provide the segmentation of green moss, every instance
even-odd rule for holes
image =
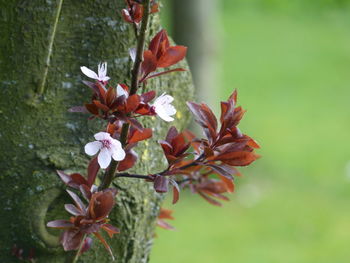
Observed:
[[[131,62],[128,56],[128,49],[135,44],[131,28],[123,22],[118,14],[125,2],[120,0],[83,1],[64,0],[58,24],[49,68],[43,96],[36,96],[44,73],[50,34],[55,17],[57,5],[57,1],[24,1],[18,0],[10,1],[0,0],[1,23],[0,58],[0,118],[1,127],[0,136],[0,200],[1,204],[0,213],[0,262],[15,262],[11,254],[11,247],[15,244],[27,253],[33,247],[36,252],[37,262],[64,262],[67,255],[61,248],[53,248],[57,242],[56,233],[46,229],[44,224],[49,220],[69,217],[63,210],[63,205],[66,201],[64,195],[57,198],[60,191],[64,193],[62,184],[55,173],[55,169],[84,172],[88,160],[82,151],[83,145],[92,139],[92,135],[101,128],[101,121],[87,121],[87,115],[67,113],[67,109],[88,100],[91,95],[90,90],[81,83],[80,65],[84,65],[95,68],[99,61],[107,61],[113,86],[118,82],[128,82]],[[149,256],[154,230],[154,224],[162,197],[154,193],[151,183],[130,180],[118,180],[117,184],[120,189],[116,207],[111,216],[111,222],[122,230],[121,234],[109,241],[117,258],[116,262],[146,262]],[[186,113],[181,110],[185,108],[185,101],[192,93],[190,72],[171,74],[165,77],[149,82],[149,87],[158,91],[166,91],[176,98],[175,106],[179,109],[181,117],[172,124],[180,128],[184,128],[188,120]],[[169,125],[156,118],[144,120],[145,127],[154,127],[155,138],[146,143],[141,143],[138,151],[140,158],[135,171],[142,173],[161,170],[166,165],[156,141],[164,136]],[[82,257],[81,262],[109,262],[110,258],[101,246],[95,241],[94,249]],[[158,29],[158,19],[153,19],[150,32],[153,36]],[[186,67],[185,62],[181,66]]]

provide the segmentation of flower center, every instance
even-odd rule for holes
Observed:
[[[99,141],[101,142],[104,148],[108,148],[109,149],[111,145],[111,142],[108,140],[103,140]]]

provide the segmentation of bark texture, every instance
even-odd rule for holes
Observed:
[[[112,77],[112,84],[129,83],[131,63],[127,50],[135,45],[135,41],[132,28],[121,20],[120,11],[124,4],[123,0],[78,1],[74,0],[14,0],[10,1],[0,0],[0,150],[0,262],[21,262],[11,255],[11,250],[14,245],[23,250],[25,258],[31,249],[35,251],[36,262],[66,262],[68,256],[58,245],[58,232],[47,229],[45,225],[50,220],[68,218],[68,214],[63,211],[63,203],[71,202],[65,192],[62,184],[55,173],[55,169],[62,169],[68,172],[84,172],[88,159],[83,152],[83,144],[93,140],[93,134],[100,130],[102,124],[98,121],[87,121],[87,115],[67,112],[68,108],[88,101],[92,92],[81,83],[82,75],[79,68],[83,64],[95,70],[99,61],[108,61],[108,75]],[[117,262],[148,262],[155,224],[155,219],[158,213],[161,197],[154,193],[151,184],[139,180],[129,179],[121,179],[116,182],[120,190],[117,199],[117,205],[111,215],[111,223],[123,231],[113,239],[106,238],[113,248]],[[171,124],[183,129],[189,120],[184,102],[192,97],[193,89],[189,72],[171,74],[150,82],[148,86],[156,89],[158,93],[166,91],[175,97],[175,105],[178,110],[177,120]],[[139,160],[138,165],[132,170],[145,174],[163,169],[166,164],[156,140],[164,137],[169,125],[156,118],[144,121],[145,126],[154,128],[155,137],[150,141],[143,142],[138,146]],[[81,257],[79,262],[111,262],[110,257],[95,239],[93,249]],[[158,18],[153,18],[149,33],[152,37],[159,28]]]

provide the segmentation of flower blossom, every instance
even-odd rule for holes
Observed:
[[[174,99],[172,96],[168,95],[165,94],[167,93],[164,93],[156,99],[152,107],[152,108],[157,115],[162,119],[168,122],[170,122],[174,120],[173,116],[172,118],[171,116],[177,113],[175,108],[171,103]]]
[[[120,85],[118,83],[116,90],[117,88],[117,96],[119,97],[124,95],[126,99],[129,97],[129,93]]]
[[[109,133],[105,132],[100,132],[94,135],[96,141],[85,144],[85,153],[91,156],[95,155],[99,150],[100,152],[98,156],[98,162],[101,168],[104,169],[108,167],[110,163],[112,158],[116,161],[120,161],[124,159],[126,154],[122,147],[121,143],[117,140],[112,138]]]
[[[103,62],[105,63],[100,63],[98,66],[98,74],[95,73],[95,72],[88,68],[84,66],[80,67],[81,71],[88,77],[94,79],[95,79],[101,82],[106,82],[111,78],[107,76],[107,62]]]

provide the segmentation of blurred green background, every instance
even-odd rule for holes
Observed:
[[[231,200],[221,208],[211,206],[198,196],[183,193],[180,202],[173,207],[168,201],[165,207],[174,210],[175,221],[171,222],[178,230],[170,231],[159,229],[151,259],[152,263],[210,262],[227,263],[235,262],[254,263],[294,262],[301,263],[341,263],[350,262],[350,146],[349,140],[350,120],[350,14],[347,1],[267,0],[220,0],[218,15],[221,25],[218,41],[220,50],[218,84],[211,92],[224,101],[234,88],[238,88],[239,104],[248,111],[240,126],[242,131],[256,139],[261,145],[261,159],[249,167],[241,169],[244,177],[236,178],[236,191],[229,196]],[[218,101],[210,101],[210,105],[218,105]]]

